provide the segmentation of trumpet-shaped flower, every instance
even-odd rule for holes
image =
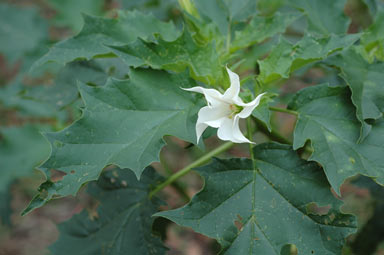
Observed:
[[[195,87],[184,90],[200,93],[204,95],[208,105],[201,108],[198,114],[198,118],[196,126],[197,143],[205,129],[209,126],[218,129],[217,135],[221,140],[230,141],[237,143],[252,143],[241,132],[239,126],[239,119],[249,117],[254,109],[259,105],[261,98],[265,93],[260,94],[252,101],[245,104],[239,96],[240,86],[239,76],[227,68],[227,70],[231,84],[229,88],[222,94],[218,91],[214,89],[208,89],[201,87]]]

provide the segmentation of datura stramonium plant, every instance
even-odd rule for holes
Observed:
[[[253,143],[245,137],[240,131],[239,122],[240,118],[245,118],[249,117],[255,108],[259,105],[261,98],[265,93],[260,94],[252,101],[248,103],[244,103],[242,99],[239,97],[240,87],[240,81],[238,75],[227,68],[227,70],[230,80],[231,86],[222,94],[214,89],[208,89],[201,87],[195,87],[186,89],[182,88],[185,90],[204,94],[206,100],[208,105],[199,110],[196,126],[197,143],[205,129],[209,126],[214,128],[218,128],[217,134],[220,140],[231,141],[235,143]]]

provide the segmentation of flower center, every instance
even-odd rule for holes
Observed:
[[[229,107],[231,113],[230,114],[228,117],[231,119],[237,114],[241,112],[243,109],[243,107],[241,106],[239,106],[235,104],[230,104]]]

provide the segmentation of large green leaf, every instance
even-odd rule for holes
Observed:
[[[52,146],[52,152],[50,158],[40,167],[49,175],[48,170],[53,168],[67,173],[61,180],[53,184],[49,179],[40,187],[41,193],[35,197],[25,212],[42,205],[53,197],[61,196],[74,195],[84,183],[97,179],[101,171],[106,165],[113,164],[133,170],[138,178],[141,174],[143,169],[151,163],[159,160],[159,152],[164,145],[163,136],[172,135],[196,144],[195,125],[197,117],[197,112],[202,105],[201,98],[181,89],[197,85],[185,73],[179,74],[170,74],[166,72],[147,69],[131,70],[129,80],[110,80],[104,87],[89,87],[82,85],[80,91],[86,105],[82,118],[69,127],[57,133],[50,133],[46,134]]]
[[[38,10],[34,8],[19,8],[7,4],[1,3],[0,6],[0,54],[2,54],[6,57],[8,61],[13,62],[21,58],[26,53],[34,49],[45,40],[48,38],[48,27],[44,19],[39,14]]]
[[[110,49],[104,45],[122,45],[134,41],[139,37],[146,40],[153,40],[153,34],[160,34],[164,40],[170,41],[176,39],[179,33],[172,23],[165,23],[158,20],[152,15],[145,15],[136,11],[130,12],[119,12],[117,18],[113,19],[103,18],[84,15],[84,26],[81,32],[74,37],[60,42],[54,45],[49,52],[36,62],[34,66],[36,67],[48,61],[54,61],[63,64],[70,62],[77,59],[89,59],[110,53]]]
[[[80,31],[83,25],[83,20],[81,14],[84,13],[90,15],[94,15],[98,16],[102,15],[103,11],[104,4],[105,4],[104,0],[80,0],[82,1],[74,0],[48,0],[48,4],[56,11],[56,13],[53,19],[54,24],[58,26],[67,26],[71,28],[76,32]]]
[[[166,249],[162,244],[160,239],[152,234],[152,225],[153,221],[152,214],[156,212],[160,202],[156,200],[152,201],[148,200],[148,194],[151,187],[156,181],[157,176],[155,174],[154,169],[149,167],[145,172],[140,182],[136,178],[132,171],[128,169],[117,169],[105,172],[98,182],[91,183],[88,188],[88,192],[100,203],[96,212],[90,214],[89,212],[85,210],[79,214],[73,216],[70,220],[59,225],[60,235],[58,241],[51,246],[51,251],[56,255],[65,255],[69,254],[86,255],[102,254],[107,255],[124,255],[128,254],[149,255],[165,254]]]
[[[4,223],[9,223],[9,216],[11,211],[10,206],[10,196],[9,192],[10,184],[18,178],[31,175],[34,167],[35,167],[47,158],[49,154],[49,144],[39,132],[36,126],[29,125],[19,127],[2,127],[0,130],[0,196],[0,220]]]
[[[57,73],[56,77],[52,84],[48,84],[40,86],[28,87],[27,86],[26,91],[22,96],[22,98],[27,98],[42,102],[47,103],[59,109],[69,104],[78,98],[77,82],[79,81],[83,83],[100,86],[104,85],[109,77],[117,75],[116,74],[107,69],[112,69],[121,68],[121,66],[125,66],[122,62],[112,63],[104,63],[107,59],[99,59],[91,61],[77,61],[69,63]],[[119,73],[117,78],[122,78],[125,77],[120,74]],[[125,73],[129,73],[127,69]]]
[[[360,137],[359,141],[361,141],[371,132],[372,125],[367,122],[378,119],[383,116],[384,108],[384,63],[374,63],[370,64],[360,55],[351,49],[341,54],[334,57],[328,62],[331,64],[336,65],[341,68],[341,75],[351,89],[352,93],[352,101],[356,108],[356,116],[362,125]]]
[[[309,159],[316,161],[322,165],[329,181],[334,190],[339,194],[339,188],[346,178],[353,176],[359,173],[365,175],[374,177],[377,182],[384,183],[384,121],[382,118],[373,125],[370,133],[361,144],[356,143],[359,137],[361,124],[356,117],[356,113],[355,108],[350,98],[351,94],[348,87],[330,87],[326,84],[306,88],[299,91],[290,103],[289,108],[299,112],[298,118],[294,132],[294,141],[293,148],[297,149],[303,146],[307,140],[310,140],[314,151]]]
[[[258,78],[261,82],[266,83],[274,81],[281,78],[288,78],[290,73],[305,65],[325,58],[333,52],[346,48],[353,44],[359,37],[359,35],[352,35],[340,36],[331,34],[333,35],[320,38],[315,38],[310,36],[306,36],[294,45],[282,38],[280,42],[267,58],[258,62],[260,66],[260,74]]]
[[[344,7],[347,0],[321,0],[323,1],[315,0],[288,0],[288,2],[296,8],[300,10],[307,16],[308,24],[308,32],[310,33],[326,35],[332,34],[342,34],[346,33],[349,26],[350,22],[349,18],[344,14]]]
[[[180,209],[158,213],[155,215],[165,217],[181,225],[190,227],[198,232],[218,240],[222,247],[224,254],[248,254],[279,255],[282,248],[285,244],[295,244],[301,254],[340,254],[346,236],[355,231],[354,217],[339,213],[341,202],[332,195],[329,185],[321,168],[315,163],[302,160],[289,146],[272,143],[259,145],[254,149],[255,163],[256,168],[253,168],[251,159],[216,160],[211,164],[197,170],[205,179],[204,189],[192,199],[191,203]],[[330,208],[320,213],[317,209]]]
[[[278,13],[270,17],[266,17],[258,16],[253,17],[249,24],[243,29],[235,32],[235,37],[231,45],[231,50],[234,51],[238,49],[247,47],[253,44],[263,42],[264,40],[273,36],[276,34],[285,32],[286,28],[295,20],[299,17],[299,15],[293,14],[282,14]]]
[[[114,53],[118,56],[129,66],[137,67],[143,65],[147,65],[157,69],[165,69],[179,72],[184,70],[188,66],[192,77],[193,77],[197,80],[210,84],[219,84],[224,82],[224,75],[222,66],[214,44],[212,43],[205,46],[199,46],[194,41],[186,29],[183,33],[176,41],[168,42],[161,39],[156,43],[146,42],[140,39],[132,43],[122,46],[111,47]]]

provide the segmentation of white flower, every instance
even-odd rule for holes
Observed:
[[[208,105],[200,109],[196,126],[197,143],[198,142],[202,134],[207,127],[210,126],[218,129],[217,135],[221,140],[230,141],[237,143],[252,143],[241,132],[239,126],[239,119],[249,117],[254,109],[259,105],[261,98],[265,93],[259,95],[251,102],[245,104],[239,96],[240,86],[239,76],[227,68],[228,75],[229,75],[231,84],[229,88],[225,91],[224,95],[214,89],[208,89],[201,87],[195,87],[183,90],[201,93],[205,96]]]

